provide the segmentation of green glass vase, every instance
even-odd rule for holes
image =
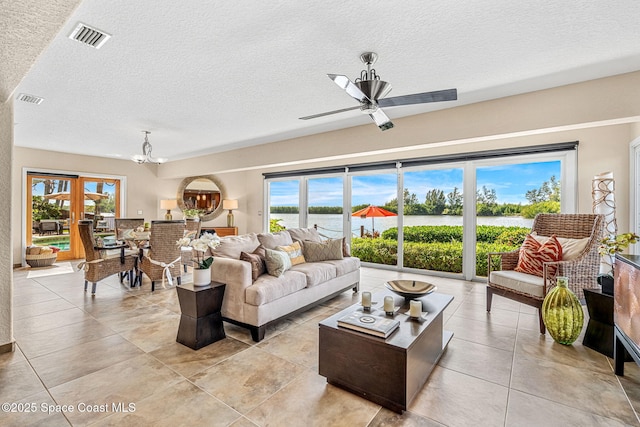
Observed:
[[[582,329],[584,321],[584,314],[580,302],[574,293],[567,286],[569,280],[565,277],[557,277],[557,286],[548,293],[543,301],[542,310],[543,321],[549,333],[556,342],[565,345],[571,345],[578,337]]]

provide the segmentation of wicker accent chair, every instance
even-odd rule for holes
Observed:
[[[201,220],[194,218],[186,218],[185,235],[189,235],[193,239],[199,237],[201,232]],[[193,259],[193,251],[191,247],[182,247],[181,250],[182,263],[185,273],[187,272],[187,268],[191,263]]]
[[[142,273],[146,274],[152,282],[152,291],[154,291],[156,282],[161,280],[163,284],[166,278],[172,283],[174,277],[179,285],[181,282],[181,248],[175,243],[184,236],[185,228],[185,220],[158,220],[151,223],[149,247],[141,257],[139,272],[139,283],[142,283]]]
[[[546,330],[542,317],[542,303],[548,291],[556,285],[556,276],[568,276],[569,287],[581,300],[584,296],[583,288],[591,289],[598,288],[597,279],[600,263],[600,257],[598,253],[599,242],[603,236],[604,226],[603,216],[595,214],[538,214],[535,218],[531,231],[540,236],[550,236],[555,234],[557,238],[576,239],[588,239],[587,243],[583,250],[572,260],[544,263],[542,277],[514,271],[518,261],[519,251],[496,253],[488,253],[487,311],[491,312],[492,296],[499,295],[538,308],[540,333],[544,334]]]
[[[111,275],[122,273],[127,273],[130,285],[134,283],[134,272],[137,267],[137,258],[136,254],[125,254],[124,249],[126,245],[113,245],[106,248],[97,246],[93,231],[93,220],[80,220],[78,223],[79,234],[84,248],[85,256],[85,261],[80,263],[79,268],[84,268],[84,289],[86,293],[89,280],[92,284],[92,295],[95,295],[97,282]],[[120,249],[119,253],[109,255],[107,249],[111,250]],[[122,284],[125,274],[120,274],[120,281]]]

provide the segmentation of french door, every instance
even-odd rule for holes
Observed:
[[[113,233],[113,220],[120,211],[120,179],[28,172],[26,183],[26,245],[54,246],[59,249],[58,260],[78,259],[85,256],[78,233],[77,221],[81,219],[93,219],[95,232],[105,236]]]

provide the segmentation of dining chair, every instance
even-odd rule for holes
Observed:
[[[78,269],[84,269],[84,289],[86,293],[88,282],[92,282],[92,295],[95,295],[97,282],[111,275],[122,273],[128,273],[120,276],[120,282],[123,283],[124,275],[128,276],[130,285],[134,283],[134,274],[137,264],[137,258],[136,254],[126,254],[124,250],[126,245],[118,245],[102,246],[96,240],[93,233],[93,220],[80,220],[78,223],[79,234],[82,242],[85,254],[85,260],[78,265]],[[108,254],[109,251],[119,249],[119,253],[112,254]]]
[[[184,236],[185,228],[185,220],[157,220],[151,222],[148,248],[144,249],[139,266],[139,280],[142,284],[142,273],[146,274],[152,282],[152,291],[155,291],[155,282],[162,281],[163,286],[166,280],[172,285],[174,277],[179,285],[181,282],[181,247],[175,243]]]

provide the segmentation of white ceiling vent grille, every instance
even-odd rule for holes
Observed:
[[[88,26],[82,23],[79,23],[69,36],[69,38],[80,42],[87,45],[98,49],[112,36],[104,32]]]
[[[38,105],[44,101],[44,98],[38,97],[36,96],[23,93],[21,93],[17,96],[17,100],[21,101]]]

